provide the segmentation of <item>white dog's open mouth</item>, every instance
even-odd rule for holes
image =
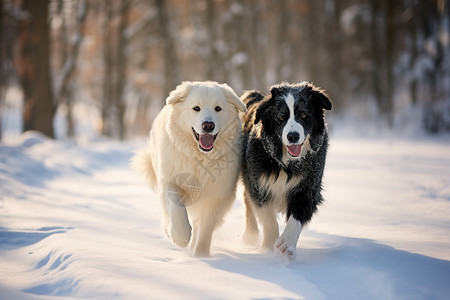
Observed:
[[[218,134],[213,135],[209,134],[200,134],[196,132],[194,128],[192,128],[195,137],[199,144],[199,147],[202,151],[207,152],[211,151],[213,149],[214,143],[216,139]]]
[[[288,151],[291,156],[296,158],[296,157],[300,156],[302,148],[302,144],[292,144],[288,146],[286,146]]]

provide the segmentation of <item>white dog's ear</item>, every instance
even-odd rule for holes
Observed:
[[[188,81],[184,81],[175,88],[175,90],[171,91],[166,99],[166,104],[169,105],[173,105],[180,102],[184,101],[189,92],[192,85],[192,82]]]
[[[245,104],[241,101],[232,88],[228,85],[224,83],[225,84],[221,84],[221,86],[228,101],[235,106],[238,110],[242,112],[246,112],[247,109]]]

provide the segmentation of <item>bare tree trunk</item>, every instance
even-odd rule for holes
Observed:
[[[4,77],[3,63],[4,55],[3,50],[4,52],[4,11],[3,4],[4,6],[3,0],[0,0],[0,141],[2,140],[2,136],[3,130],[2,126],[3,120],[2,116],[4,102],[4,92],[6,87],[6,81]]]
[[[50,137],[54,137],[53,120],[55,109],[51,84],[49,54],[50,56],[50,41],[48,17],[49,0],[24,0],[22,4],[23,10],[29,14],[27,19],[20,24],[20,31],[17,43],[18,52],[18,56],[16,60],[18,70],[18,74],[21,82],[25,98],[24,123],[24,130],[38,130]]]
[[[251,41],[250,54],[253,62],[253,66],[252,71],[257,76],[253,76],[255,81],[255,87],[244,87],[244,89],[251,89],[255,88],[258,90],[263,90],[267,87],[266,76],[266,60],[267,50],[264,46],[266,42],[262,39],[267,37],[261,33],[266,29],[264,22],[262,21],[263,17],[263,13],[265,9],[263,1],[257,0],[251,0],[249,5],[253,8],[250,13],[251,13],[250,17],[251,21],[250,27],[251,31],[250,37]]]
[[[409,69],[414,70],[414,66],[419,55],[419,51],[417,43],[418,37],[418,22],[417,17],[411,19],[411,23],[409,27],[410,43],[410,48],[411,60],[409,65]],[[417,89],[418,87],[418,79],[416,74],[414,74],[409,85],[410,95],[412,105],[416,105],[418,101]],[[418,8],[417,5],[414,5],[413,10],[413,14],[415,15],[419,14],[417,12]]]
[[[119,137],[122,141],[125,137],[125,130],[124,117],[126,108],[125,104],[124,95],[124,90],[126,82],[126,74],[127,60],[125,51],[126,49],[125,31],[128,23],[127,18],[130,4],[130,0],[122,0],[120,7],[120,19],[118,31],[117,56],[117,73],[115,87],[116,88],[115,95],[115,107],[116,107],[118,116],[117,117],[119,125]]]
[[[67,31],[65,16],[63,15],[62,35],[63,43],[63,59],[64,63],[60,72],[56,78],[55,91],[55,99],[60,103],[65,103],[67,107],[68,136],[73,137],[75,124],[74,123],[72,111],[73,101],[73,87],[71,86],[80,48],[84,35],[84,26],[88,8],[88,4],[86,0],[79,0],[76,15],[76,23],[74,32],[73,32],[71,37]],[[60,13],[64,14],[64,3],[61,1]]]
[[[103,83],[102,111],[102,134],[111,137],[112,135],[112,131],[110,122],[109,118],[111,109],[112,91],[111,92],[112,80],[112,68],[113,64],[112,57],[113,56],[112,52],[113,48],[112,37],[111,22],[113,14],[113,3],[109,1],[104,2],[106,13],[103,17],[104,38],[103,49],[104,74]]]
[[[308,60],[308,65],[307,67],[309,76],[311,81],[315,82],[319,82],[320,76],[320,68],[321,70],[320,57],[321,53],[319,51],[320,47],[318,29],[319,9],[315,6],[317,6],[317,1],[312,0],[308,0],[309,9],[308,18],[308,41],[307,45],[308,49],[308,53],[306,53],[306,57],[311,57]]]
[[[212,80],[222,80],[223,76],[221,76],[223,69],[221,68],[222,64],[220,62],[218,50],[216,46],[217,36],[217,31],[215,25],[217,21],[217,17],[216,13],[215,2],[214,0],[207,0],[207,4],[206,15],[207,22],[206,26],[208,31],[209,54],[206,73],[207,77]]]
[[[277,54],[276,69],[277,81],[292,81],[292,66],[290,65],[291,57],[290,40],[288,36],[288,30],[290,22],[289,14],[288,1],[286,0],[277,1],[278,6],[281,11],[278,16],[279,17],[277,35],[277,45],[278,49]]]
[[[373,93],[376,102],[379,106],[383,98],[383,94],[381,84],[381,77],[382,61],[380,55],[380,41],[378,38],[378,26],[381,24],[378,24],[378,15],[379,13],[378,0],[371,0],[371,53],[373,69],[372,76],[372,83]]]
[[[124,97],[124,91],[126,84],[126,76],[127,60],[125,51],[127,43],[126,32],[128,21],[128,15],[130,4],[130,0],[123,0],[119,2],[106,1],[105,4],[106,15],[103,16],[103,27],[105,28],[104,37],[103,55],[104,67],[103,89],[102,112],[102,120],[103,122],[102,133],[106,136],[122,139],[125,137],[125,131],[124,116],[126,108]]]
[[[155,5],[157,9],[158,15],[159,32],[160,38],[162,42],[164,65],[164,84],[163,95],[168,95],[176,86],[179,83],[178,60],[175,49],[175,38],[173,33],[170,27],[170,20],[168,15],[168,11],[166,5],[166,1],[162,0],[154,0]]]
[[[341,1],[334,1],[333,13],[331,18],[329,18],[329,23],[326,25],[330,27],[330,34],[328,38],[328,49],[332,49],[332,53],[327,53],[328,60],[327,64],[329,64],[330,72],[327,72],[327,88],[330,93],[333,94],[333,91],[337,95],[341,93],[342,88],[345,84],[342,74],[343,67],[342,60],[342,38],[341,40],[342,33],[340,24],[341,16]],[[339,112],[342,106],[342,98],[341,101],[334,102],[333,109],[335,112]]]
[[[234,24],[235,29],[236,33],[236,47],[234,55],[240,55],[236,62],[236,68],[240,74],[240,78],[239,82],[241,86],[237,85],[234,87],[237,91],[245,89],[247,87],[251,86],[250,51],[248,44],[248,38],[247,33],[248,27],[246,21],[247,21],[246,14],[249,8],[244,0],[235,0],[235,3],[241,7],[241,11],[235,13]]]
[[[394,76],[393,71],[394,65],[394,21],[395,23],[394,16],[395,1],[385,0],[384,2],[385,28],[385,75],[386,91],[384,99],[381,106],[381,110],[386,116],[389,126],[393,126],[393,107],[394,85]]]

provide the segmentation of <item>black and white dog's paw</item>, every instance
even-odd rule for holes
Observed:
[[[288,262],[292,262],[295,258],[296,248],[296,240],[295,243],[289,239],[286,239],[282,236],[277,239],[277,240],[274,245],[274,251],[276,255],[277,256]]]
[[[296,247],[302,227],[301,223],[294,218],[295,217],[290,216],[287,223],[284,231],[281,235],[276,241],[274,245],[274,250],[277,256],[281,257],[285,260],[290,261],[294,260]]]

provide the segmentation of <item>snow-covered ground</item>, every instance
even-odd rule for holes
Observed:
[[[161,232],[159,203],[142,178],[128,169],[128,161],[134,149],[145,144],[140,142],[121,143],[106,141],[78,146],[72,143],[48,140],[35,133],[26,133],[16,140],[0,146],[0,299],[162,299],[166,298],[197,299],[450,299],[450,143],[442,141],[416,140],[332,138],[324,179],[326,200],[300,238],[296,261],[287,265],[270,253],[260,253],[256,248],[244,244],[240,238],[244,223],[241,189],[231,212],[227,216],[224,224],[213,236],[213,256],[209,258],[192,258],[188,251],[173,246]]]

